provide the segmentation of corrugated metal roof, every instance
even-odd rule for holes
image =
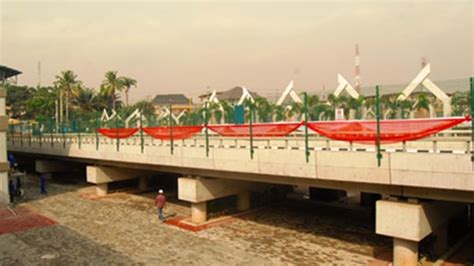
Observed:
[[[8,79],[9,78],[20,74],[23,73],[18,70],[2,65],[0,65],[0,80]]]

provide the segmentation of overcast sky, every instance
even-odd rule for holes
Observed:
[[[50,85],[57,74],[66,69],[72,69],[87,86],[97,88],[107,70],[117,70],[120,74],[138,79],[138,86],[131,95],[132,101],[159,93],[185,93],[193,97],[206,91],[208,87],[224,90],[237,85],[243,85],[266,96],[280,93],[293,78],[298,91],[319,91],[325,83],[331,91],[337,86],[336,74],[340,73],[352,82],[354,78],[354,45],[359,42],[361,57],[361,85],[407,83],[420,71],[421,57],[426,57],[432,66],[431,80],[438,80],[469,77],[473,74],[473,1],[340,1],[335,3],[318,1],[306,2],[212,2],[120,2],[116,1],[84,2],[0,1],[1,63],[25,72],[19,77],[19,84],[37,85],[38,81],[38,60],[42,67],[41,84]]]

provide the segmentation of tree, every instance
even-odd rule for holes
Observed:
[[[451,100],[452,110],[452,114],[456,116],[462,116],[468,114],[469,114],[471,102],[470,95],[469,93],[456,92],[452,95]]]
[[[63,122],[65,121],[67,123],[69,120],[69,106],[70,96],[72,92],[76,86],[80,86],[81,82],[77,80],[77,75],[71,70],[61,71],[61,74],[56,76],[56,80],[54,84],[59,90],[59,99],[60,105],[59,103],[60,115],[60,121]],[[63,106],[65,110],[65,120],[63,118]]]
[[[97,110],[97,106],[95,102],[96,98],[96,94],[94,90],[89,88],[84,88],[79,86],[73,90],[72,93],[73,96],[72,103],[75,110],[81,113],[98,111]]]
[[[286,120],[285,111],[286,113],[285,107],[280,105],[273,105],[272,108],[273,120],[276,121],[282,121]]]
[[[26,109],[25,109],[27,118],[32,118],[37,120],[41,120],[46,118],[46,117],[50,118],[54,115],[56,98],[57,98],[57,92],[55,88],[51,87],[39,87],[33,90],[31,97],[28,98],[26,102]]]
[[[9,117],[16,118],[22,118],[26,113],[27,106],[27,102],[32,96],[35,92],[34,88],[30,88],[26,86],[18,86],[7,84],[6,89],[7,87],[7,93],[6,104],[11,108]]]
[[[361,119],[362,117],[362,109],[364,105],[365,99],[365,97],[361,95],[357,98],[353,98],[351,97],[348,101],[348,106],[349,110],[353,110],[355,114],[354,113],[354,118],[357,119]]]
[[[129,94],[128,94],[131,87],[136,87],[137,83],[138,82],[134,79],[127,77],[121,77],[124,88],[125,94],[125,105],[128,106],[129,104]]]
[[[224,119],[225,123],[233,123],[234,121],[234,115],[235,109],[234,111],[234,106],[229,103],[230,102],[224,101],[220,101],[220,103],[224,111]]]
[[[386,112],[383,112],[384,116],[384,118],[394,119],[397,117],[398,113],[400,110],[400,102],[398,99],[399,95],[385,95],[381,97],[381,102],[382,108],[381,113],[384,108]]]
[[[255,104],[256,113],[260,122],[267,122],[271,121],[272,108],[271,105],[266,98],[260,97],[256,97],[255,100],[254,104]]]
[[[117,93],[122,91],[124,88],[123,80],[117,76],[117,71],[108,71],[105,75],[105,80],[102,82],[101,87],[101,94],[111,98],[112,100],[112,109],[115,110],[116,108],[117,97]]]
[[[427,94],[425,93],[422,93],[418,94],[417,100],[414,107],[415,107],[416,110],[421,111],[419,110],[424,110],[429,111],[430,109],[430,100]]]

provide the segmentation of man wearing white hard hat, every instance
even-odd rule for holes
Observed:
[[[162,189],[161,188],[158,192],[158,194],[155,200],[155,204],[157,208],[159,216],[159,218],[161,221],[165,221],[165,218],[163,214],[163,209],[166,203],[166,198]]]

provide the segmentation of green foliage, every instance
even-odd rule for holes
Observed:
[[[16,119],[21,118],[29,118],[28,114],[26,114],[27,106],[27,101],[31,98],[34,93],[35,89],[25,86],[17,86],[8,84],[6,87],[7,89],[7,93],[6,104],[11,107],[10,114],[11,117]]]
[[[466,92],[455,92],[452,96],[451,98],[452,112],[453,115],[458,116],[468,115],[470,112],[471,101],[471,97],[470,93]]]

